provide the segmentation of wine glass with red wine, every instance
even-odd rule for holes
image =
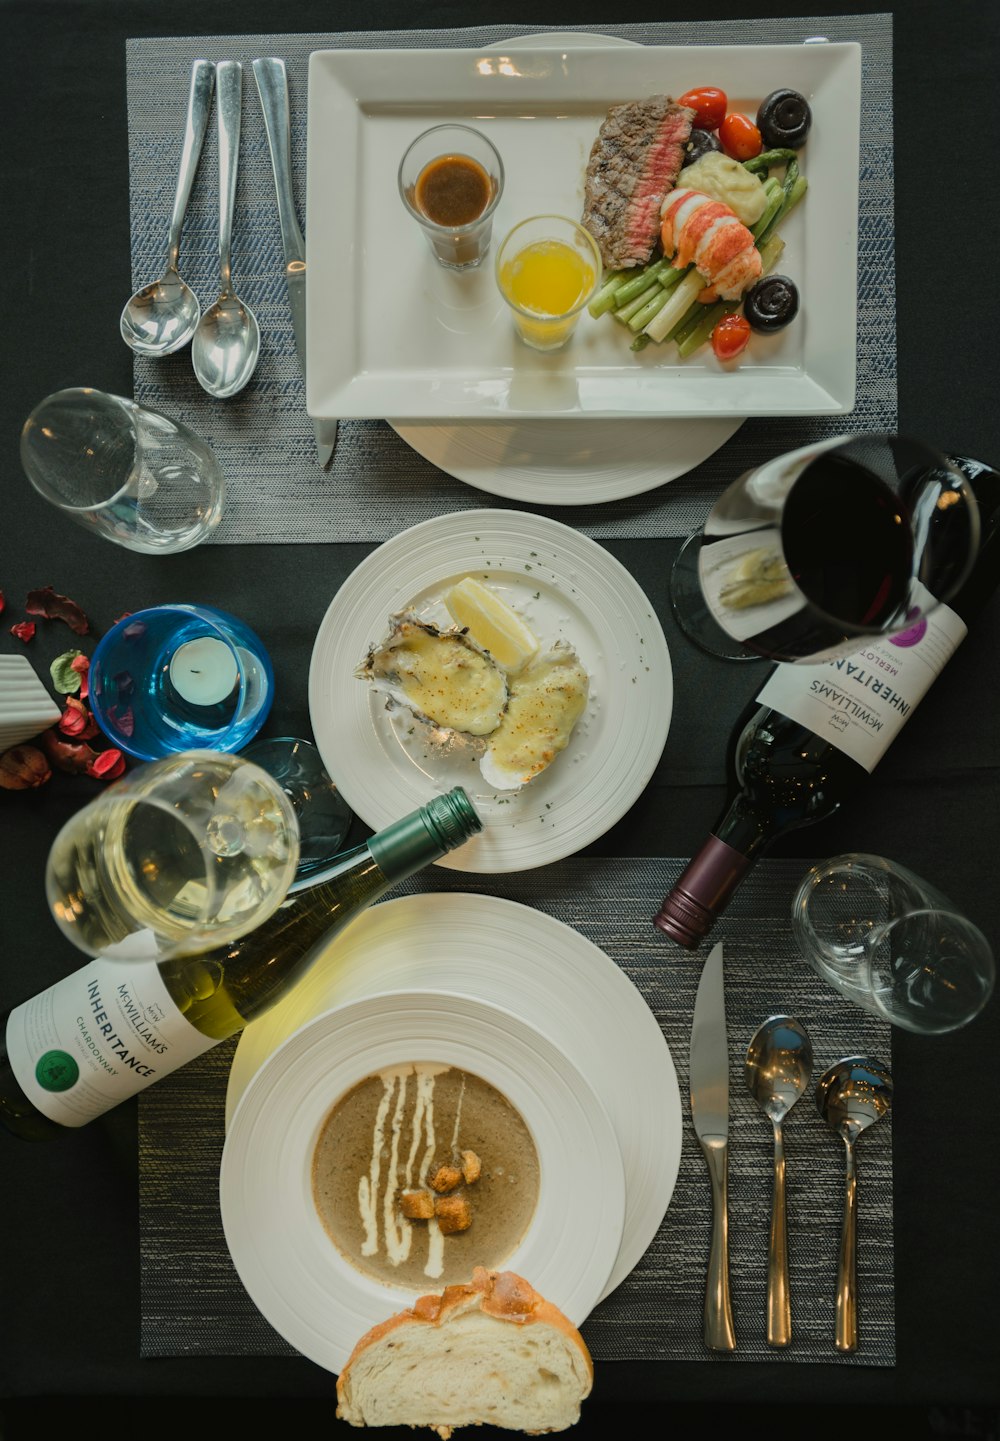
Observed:
[[[979,544],[979,516],[972,490],[954,462],[919,441],[892,433],[836,437],[784,454],[744,474],[725,490],[713,507],[702,531],[687,540],[671,570],[672,611],[684,633],[704,651],[724,658],[819,662],[860,651],[868,639],[908,632],[957,591],[971,568]]]

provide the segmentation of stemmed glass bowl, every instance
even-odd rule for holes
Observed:
[[[890,433],[835,437],[785,454],[740,476],[715,502],[702,531],[687,540],[671,572],[671,605],[681,630],[704,651],[731,659],[767,658],[791,662],[818,662],[854,653],[873,637],[898,635],[922,624],[935,608],[955,594],[971,568],[979,542],[979,514],[971,488],[956,463],[919,441]]]

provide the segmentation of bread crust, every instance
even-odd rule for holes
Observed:
[[[545,1323],[560,1332],[577,1347],[586,1369],[587,1384],[581,1400],[589,1395],[593,1382],[593,1360],[581,1333],[558,1308],[538,1293],[526,1279],[510,1271],[498,1271],[476,1266],[470,1283],[447,1286],[441,1293],[429,1293],[418,1298],[411,1307],[398,1312],[370,1329],[356,1343],[337,1380],[338,1417],[344,1404],[352,1365],[366,1351],[402,1327],[413,1325],[444,1326],[453,1315],[476,1306],[485,1314],[517,1326]]]

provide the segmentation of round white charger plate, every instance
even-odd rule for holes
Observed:
[[[654,609],[630,573],[602,546],[556,520],[518,511],[484,510],[441,515],[398,534],[369,555],[341,585],[319,627],[310,663],[309,702],[312,728],[323,762],[351,809],[377,831],[451,786],[463,785],[484,821],[484,831],[436,863],[440,866],[476,872],[510,872],[541,866],[577,852],[614,825],[643,793],[665,745],[672,711],[673,683],[667,643]],[[574,647],[590,677],[590,699],[565,751],[520,791],[496,792],[484,782],[469,746],[427,747],[427,731],[403,707],[387,711],[384,695],[354,673],[371,646],[384,640],[392,614],[405,609],[438,623],[452,623],[441,599],[450,585],[468,573],[482,578],[520,612],[545,647],[561,637]]]
[[[578,1326],[602,1293],[619,1247],[625,1210],[624,1174],[614,1126],[591,1084],[548,1036],[509,1011],[462,994],[392,991],[345,1003],[315,1018],[285,1040],[254,1076],[238,1104],[227,1133],[220,1171],[220,1201],[223,1226],[233,1263],[251,1299],[274,1328],[303,1355],[329,1371],[340,1372],[357,1340],[373,1326],[413,1302],[420,1293],[361,1274],[344,1258],[325,1231],[312,1197],[311,1161],[323,1123],[335,1101],[364,1078],[389,1066],[420,1061],[444,1063],[476,1074],[500,1090],[517,1109],[531,1132],[539,1157],[539,1193],[534,1216],[522,1241],[502,1265],[528,1278]],[[440,1290],[439,1281],[429,1277],[422,1291]]]
[[[651,1244],[669,1206],[679,1170],[682,1139],[682,1108],[675,1066],[659,1024],[633,982],[607,954],[572,927],[527,905],[487,895],[448,892],[412,895],[384,901],[362,915],[332,943],[285,999],[243,1030],[231,1065],[226,1102],[227,1128],[245,1091],[272,1053],[303,1025],[333,1007],[381,990],[460,991],[505,1008],[542,1029],[588,1079],[606,1107],[617,1136],[625,1176],[625,1214],[620,1245],[600,1300],[625,1279]]]
[[[686,474],[716,451],[743,423],[742,416],[700,419],[572,420],[531,420],[493,423],[465,422],[448,423],[389,420],[389,424],[412,449],[446,473],[485,492],[519,502],[561,506],[605,503],[642,494]],[[563,44],[579,48],[634,46],[639,42],[583,32],[550,32],[507,40],[492,48],[515,49],[541,45]]]

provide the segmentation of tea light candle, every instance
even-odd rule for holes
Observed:
[[[204,637],[182,644],[171,658],[169,665],[170,681],[179,695],[193,705],[210,706],[225,700],[231,695],[238,682],[239,668],[232,650],[221,640],[211,637]]]

